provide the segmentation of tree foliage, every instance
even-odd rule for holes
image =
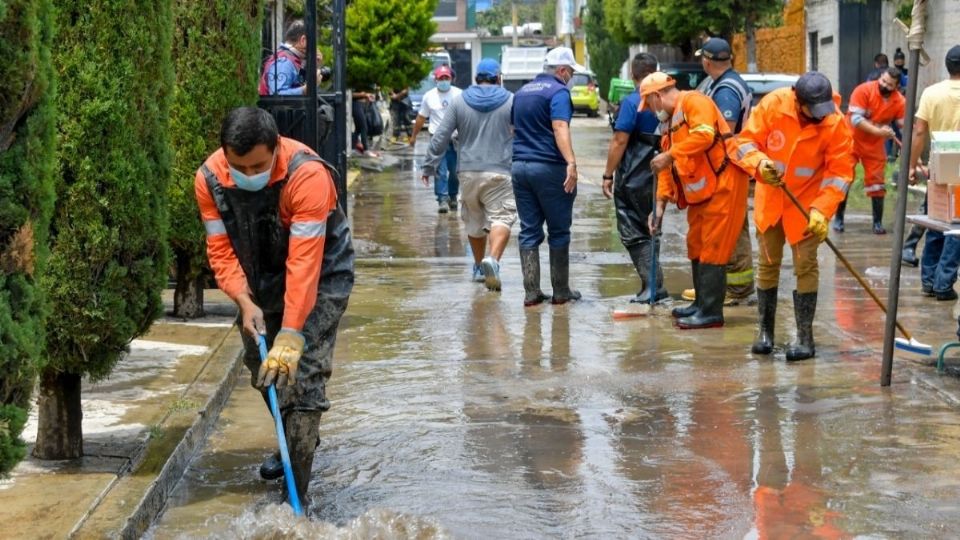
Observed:
[[[368,89],[376,85],[387,88],[400,88],[414,86],[429,73],[432,64],[421,56],[430,48],[429,38],[436,32],[436,24],[432,19],[438,0],[353,0],[346,9],[347,74],[349,87],[357,89]]]
[[[627,46],[612,36],[605,25],[603,6],[603,0],[587,0],[587,12],[584,23],[587,45],[590,55],[591,67],[597,75],[601,88],[600,96],[605,95],[611,78],[616,77],[622,64],[629,57],[629,51]]]
[[[43,280],[53,307],[48,328],[47,357],[50,370],[101,378],[109,374],[132,339],[144,333],[161,310],[160,294],[167,277],[167,217],[165,200],[171,173],[171,156],[168,132],[173,83],[171,56],[172,3],[131,0],[56,0],[58,41],[54,57],[60,80],[59,152],[61,179],[51,234],[51,259]]]
[[[208,155],[219,146],[219,125],[230,109],[256,103],[260,57],[260,32],[262,21],[262,2],[257,0],[177,0],[173,3],[174,19],[173,59],[176,81],[170,121],[170,136],[174,152],[172,181],[169,186],[170,244],[178,262],[177,269],[178,292],[188,283],[199,279],[205,265],[205,238],[194,196],[194,174]],[[189,312],[176,314],[180,316],[190,316]],[[176,305],[175,310],[180,311],[182,306]]]
[[[552,35],[555,30],[555,18],[556,0],[535,0],[531,1],[517,1],[517,24],[522,25],[526,23],[540,22],[543,26],[543,35]],[[505,0],[496,3],[487,10],[477,13],[477,26],[485,28],[494,36],[502,36],[502,27],[512,25],[512,2]]]
[[[45,312],[42,292],[36,282],[45,262],[47,234],[54,196],[55,119],[53,70],[50,57],[53,30],[50,0],[13,0],[0,3],[0,56],[5,60],[0,66],[0,218],[0,476],[5,475],[25,454],[24,444],[20,437],[26,418],[37,369],[43,353]]]

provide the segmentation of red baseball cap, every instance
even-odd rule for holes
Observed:
[[[453,73],[450,67],[446,65],[441,65],[434,70],[434,78],[438,79],[444,76],[448,77],[453,78]]]

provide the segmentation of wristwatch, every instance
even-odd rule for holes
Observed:
[[[615,176],[611,175],[604,174],[602,177],[603,180],[612,180],[615,178],[613,177]]]

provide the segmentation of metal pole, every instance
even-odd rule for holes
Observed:
[[[307,30],[306,79],[307,90],[306,96],[310,99],[306,100],[305,115],[306,126],[304,143],[319,153],[317,106],[317,21],[316,0],[307,0],[306,5],[304,22]]]
[[[342,210],[347,214],[347,188],[346,184],[347,164],[347,140],[346,93],[346,75],[347,55],[345,39],[345,18],[346,0],[333,0],[333,22],[334,86],[335,98],[333,136],[335,140],[336,157],[334,165],[338,173],[337,184],[338,198]]]
[[[891,384],[895,334],[897,317],[900,282],[901,262],[908,194],[908,183],[911,156],[914,118],[918,81],[919,58],[923,43],[923,29],[925,13],[925,0],[914,0],[913,17],[908,43],[910,51],[908,70],[910,74],[907,91],[905,119],[902,148],[900,158],[898,196],[895,217],[894,238],[890,263],[890,276],[884,334],[881,379],[881,386],[887,387]]]

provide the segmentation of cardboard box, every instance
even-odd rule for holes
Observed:
[[[960,185],[952,185],[929,182],[927,185],[927,215],[932,219],[949,223],[960,223]]]
[[[942,184],[960,184],[960,132],[932,132],[929,163],[930,167],[930,180],[935,183]]]

